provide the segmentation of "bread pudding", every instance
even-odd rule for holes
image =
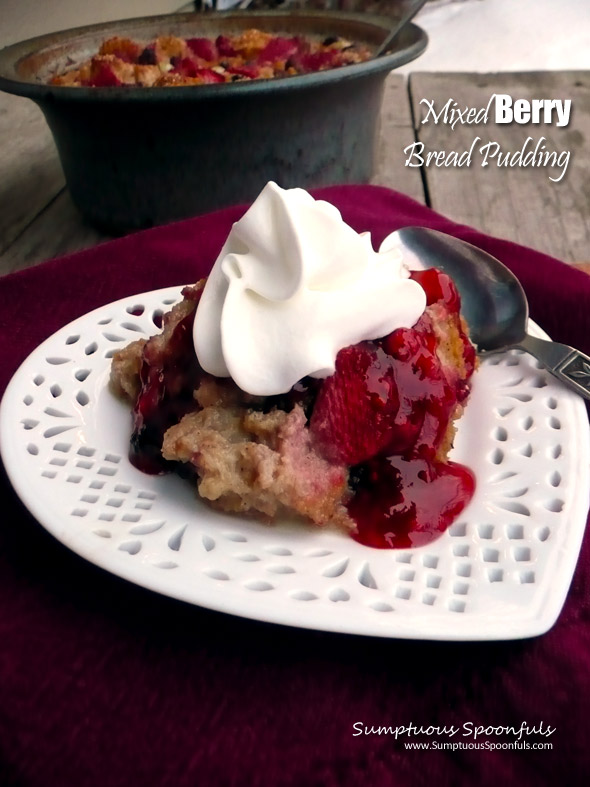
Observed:
[[[365,61],[371,57],[371,51],[363,45],[335,36],[319,40],[301,36],[289,37],[269,33],[256,29],[249,29],[235,35],[219,35],[215,40],[203,37],[183,38],[172,35],[163,35],[150,42],[139,42],[128,38],[114,37],[104,41],[95,55],[78,67],[72,67],[52,77],[49,84],[74,87],[108,87],[119,86],[162,87],[185,86],[264,79],[308,73],[335,68]]]
[[[332,369],[297,376],[302,368],[317,369],[315,358],[308,367],[288,364],[293,383],[287,377],[261,394],[259,384],[242,382],[238,366],[246,355],[245,373],[258,364],[240,349],[232,376],[213,369],[205,353],[197,353],[199,328],[205,331],[201,308],[207,317],[208,288],[216,288],[216,268],[209,279],[183,289],[182,300],[163,316],[162,332],[149,339],[137,340],[113,356],[111,387],[134,406],[130,458],[137,467],[148,473],[177,472],[195,482],[200,497],[220,510],[272,520],[285,515],[298,515],[319,526],[333,525],[345,530],[362,543],[376,547],[408,547],[426,543],[446,528],[469,501],[475,485],[470,470],[448,460],[457,421],[466,403],[477,358],[460,311],[460,298],[449,276],[434,269],[409,272],[407,286],[420,291],[425,305],[415,323],[338,348]],[[226,244],[220,256],[230,268],[236,261]],[[293,354],[286,339],[277,349],[283,356]],[[236,281],[243,282],[249,264],[245,262]],[[247,234],[244,230],[236,248],[242,249]],[[249,325],[237,325],[237,330],[247,334]],[[264,362],[273,351],[263,351]],[[290,318],[282,314],[281,325]],[[207,346],[216,342],[207,336]]]

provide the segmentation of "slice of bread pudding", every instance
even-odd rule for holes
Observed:
[[[317,525],[337,525],[362,542],[377,547],[404,547],[425,543],[446,528],[470,498],[475,484],[469,470],[447,460],[456,426],[468,396],[476,359],[460,310],[459,296],[449,276],[432,269],[411,273],[427,293],[427,308],[414,327],[399,329],[385,337],[344,348],[337,355],[335,373],[326,379],[304,378],[285,394],[263,397],[243,393],[230,378],[215,378],[200,367],[193,347],[192,334],[195,311],[205,282],[183,289],[183,300],[164,315],[162,332],[148,340],[138,340],[114,355],[111,372],[111,388],[133,405],[134,420],[130,456],[137,468],[153,473],[176,471],[195,480],[200,497],[219,509],[273,520],[286,514],[302,516]]]

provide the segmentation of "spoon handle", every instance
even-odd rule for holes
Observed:
[[[375,58],[385,54],[395,38],[405,25],[415,16],[427,0],[410,0],[404,4],[401,4],[401,16],[397,19],[393,21],[393,26],[386,38],[381,44],[373,56]]]
[[[519,347],[533,355],[556,377],[584,398],[590,399],[590,357],[571,347],[560,343],[541,339],[527,334],[524,340],[519,343]]]

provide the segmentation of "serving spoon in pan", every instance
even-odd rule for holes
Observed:
[[[502,263],[491,255],[466,242],[441,232],[421,227],[406,227],[395,232],[386,238],[380,250],[400,246],[414,257],[425,267],[436,267],[449,275],[455,283],[461,297],[463,315],[469,327],[471,338],[481,355],[502,351],[512,348],[520,348],[537,358],[549,372],[586,399],[590,399],[590,357],[567,345],[535,337],[527,333],[528,305],[525,293],[517,277]]]
[[[410,22],[426,2],[426,0],[404,0],[400,5],[400,16],[393,20],[394,24],[386,38],[379,46],[372,57],[376,58],[379,57],[387,52],[395,38],[405,25]]]

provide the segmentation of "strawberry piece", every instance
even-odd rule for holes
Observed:
[[[197,73],[198,67],[190,58],[180,58],[175,56],[170,59],[170,64],[174,67],[170,73],[176,73],[186,77],[195,77]]]
[[[426,293],[427,297],[427,307],[438,301],[443,301],[450,311],[458,313],[460,309],[460,299],[456,288],[450,277],[434,268],[412,271],[411,278],[418,282],[422,286]]]
[[[169,73],[179,74],[183,77],[198,79],[200,84],[209,84],[225,82],[223,75],[219,74],[215,71],[209,68],[200,68],[195,62],[189,58],[184,58],[175,63],[173,70]]]
[[[193,54],[207,62],[214,62],[218,60],[220,54],[216,45],[213,41],[207,38],[198,37],[185,40],[187,44]]]
[[[261,52],[257,55],[257,62],[261,64],[272,63],[276,61],[287,60],[299,52],[299,41],[295,38],[276,37],[271,39]]]
[[[230,74],[236,75],[252,79],[256,79],[260,75],[260,71],[259,67],[252,65],[245,65],[243,66],[233,66],[227,69]]]
[[[309,426],[324,454],[334,460],[350,465],[362,463],[376,456],[419,457],[433,461],[447,434],[447,430],[457,404],[465,399],[469,391],[468,378],[473,370],[474,352],[461,328],[458,313],[448,308],[448,302],[454,307],[458,295],[447,277],[441,274],[425,272],[430,296],[435,300],[435,317],[426,312],[413,328],[402,328],[375,342],[367,342],[341,350],[337,357],[335,373],[321,384]],[[437,352],[438,342],[433,320],[438,317],[456,323],[464,348],[465,377],[456,374],[453,367],[445,370]]]
[[[220,57],[232,57],[238,54],[231,41],[228,37],[223,35],[219,35],[215,42]]]
[[[369,341],[345,348],[338,353],[335,373],[324,381],[318,394],[310,422],[310,430],[326,456],[334,461],[355,465],[372,457],[386,449],[394,437],[395,421],[399,403],[391,359],[381,348]]]
[[[90,79],[84,82],[84,86],[97,87],[106,87],[119,86],[123,84],[114,71],[110,64],[103,62],[93,62],[92,71]]]
[[[304,72],[314,72],[335,67],[340,64],[339,59],[340,52],[337,50],[328,50],[310,53],[302,55],[298,62],[300,69]]]
[[[199,79],[202,84],[210,84],[221,83],[226,81],[223,75],[218,73],[212,69],[205,68],[201,68],[196,70],[195,77]]]

